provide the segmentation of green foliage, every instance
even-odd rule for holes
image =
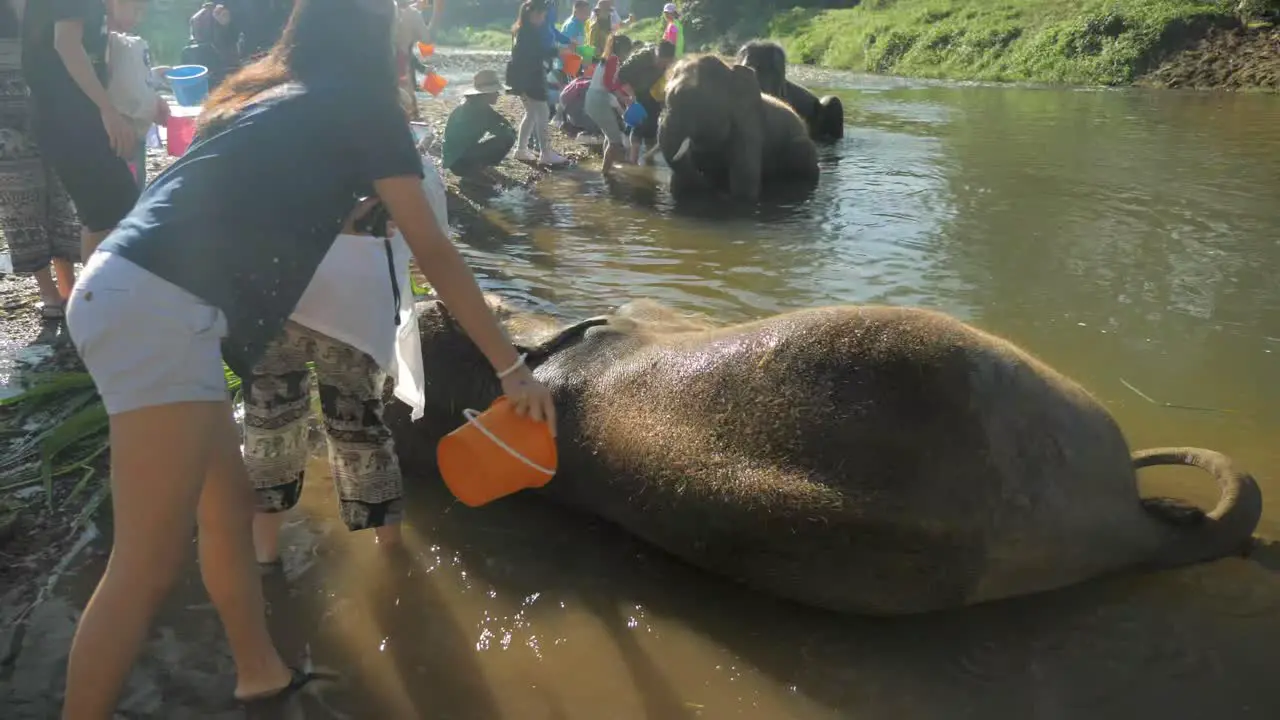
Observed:
[[[100,479],[89,504],[94,508],[107,494],[107,475],[97,475],[95,464],[108,449],[108,417],[88,373],[62,373],[48,376],[22,394],[0,400],[0,501],[5,494],[35,485],[42,486],[45,505],[51,507],[56,495],[54,482],[69,478],[77,478],[76,484],[64,498],[70,502],[84,493],[93,477]],[[223,368],[229,390],[234,397],[239,393],[241,382],[229,369]],[[77,524],[87,519],[93,511],[87,507],[76,520]]]
[[[782,41],[793,61],[904,75],[991,80],[1024,80],[1081,84],[1123,84],[1131,81],[1204,34],[1211,25],[1230,23],[1230,16],[1218,2],[1198,0],[998,0],[983,2],[954,0],[868,0],[856,8],[821,12],[794,10],[775,17],[767,34]]]
[[[203,0],[171,0],[163,3],[148,3],[146,13],[142,22],[135,32],[146,40],[151,51],[153,62],[159,65],[172,65],[178,62],[182,50],[186,45],[190,35],[189,22],[192,15],[199,9]]]

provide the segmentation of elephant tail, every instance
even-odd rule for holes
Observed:
[[[1260,489],[1251,475],[1236,468],[1230,458],[1216,451],[1186,447],[1146,449],[1132,454],[1134,469],[1163,465],[1182,465],[1198,467],[1210,473],[1219,485],[1221,496],[1215,508],[1207,513],[1179,501],[1166,498],[1143,499],[1144,509],[1174,530],[1170,539],[1150,561],[1155,568],[1170,568],[1247,553],[1252,545],[1252,536],[1262,516],[1263,502]]]

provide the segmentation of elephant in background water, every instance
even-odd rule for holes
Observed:
[[[818,97],[806,88],[786,79],[787,60],[785,50],[775,42],[755,40],[743,45],[736,56],[736,64],[754,69],[760,86],[763,92],[787,103],[806,123],[811,137],[818,141],[842,139],[844,132],[844,113],[841,100],[834,96]]]
[[[666,86],[665,109],[660,120],[658,144],[672,171],[672,193],[677,195],[698,190],[728,191],[733,198],[756,202],[765,184],[777,182],[814,183],[818,176],[817,150],[802,119],[784,102],[762,93],[753,70],[743,66],[730,66],[713,55],[686,57],[672,66]]]
[[[554,393],[559,419],[559,472],[541,492],[553,499],[611,522],[689,563],[772,594],[831,610],[883,616],[932,611],[1039,592],[1126,570],[1168,568],[1245,552],[1262,512],[1262,496],[1254,480],[1219,453],[1187,447],[1131,452],[1113,417],[1084,389],[1010,343],[936,312],[896,307],[848,306],[804,310],[723,328],[643,301],[566,327],[547,317],[514,311],[492,296],[488,300],[537,375]],[[406,473],[435,477],[435,443],[462,422],[462,408],[484,408],[502,391],[490,365],[439,301],[419,304],[427,394],[426,416],[412,425],[404,405],[391,405],[386,414]],[[1140,498],[1135,469],[1171,463],[1207,469],[1222,489],[1221,500],[1210,514],[1171,500]]]

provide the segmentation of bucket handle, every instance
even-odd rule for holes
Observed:
[[[513,457],[530,467],[549,476],[554,476],[555,471],[543,467],[530,460],[512,448],[486,428],[478,420],[480,412],[471,408],[467,408],[462,411],[465,419],[489,439]]]

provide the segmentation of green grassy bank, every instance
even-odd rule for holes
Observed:
[[[857,8],[826,11],[794,10],[775,16],[766,35],[779,41],[787,48],[790,60],[839,68],[922,77],[1009,81],[1031,81],[1091,85],[1128,84],[1204,36],[1211,28],[1235,25],[1234,3],[1223,0],[864,0]]]

